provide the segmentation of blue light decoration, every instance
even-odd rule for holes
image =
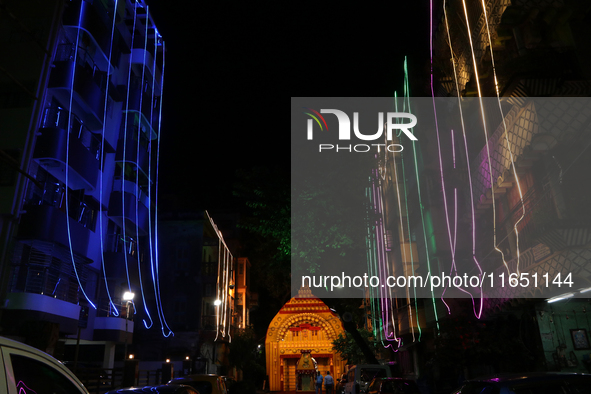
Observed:
[[[72,68],[72,75],[71,80],[68,117],[66,151],[65,176],[66,225],[67,229],[69,249],[74,272],[80,289],[82,293],[91,306],[95,309],[98,309],[85,292],[78,273],[75,262],[72,245],[69,210],[68,186],[69,174],[69,159],[70,137],[73,98],[76,68],[76,63],[78,60],[78,49],[82,18],[85,3],[83,0],[81,3],[76,42],[74,57],[74,65]]]
[[[154,27],[155,32],[154,41],[154,51],[152,73],[152,104],[150,108],[150,126],[153,130],[153,122],[155,98],[156,68],[157,67],[156,58],[158,51],[158,43],[160,38],[161,38],[155,26]],[[153,282],[154,280],[154,250],[153,246],[152,215],[148,215],[149,250],[150,262],[150,266]],[[152,182],[152,139],[150,139],[148,153],[148,160],[149,164],[148,169],[148,174],[149,182]],[[152,198],[151,187],[148,187],[148,201],[152,202]],[[159,308],[157,300],[157,312],[160,318]],[[160,128],[158,128],[158,136],[160,132]]]
[[[148,215],[148,222],[149,244],[150,266],[152,279],[155,284],[154,269],[154,248],[153,243],[152,220],[152,215]],[[158,40],[156,36],[158,34],[155,28],[156,35],[155,36],[155,41],[153,61],[152,82],[152,97],[154,101],[155,72],[156,68],[156,61]],[[148,174],[149,182],[151,182],[152,178],[152,141],[150,138],[150,147],[148,152],[149,158]],[[154,104],[153,102],[150,111],[150,126],[152,127],[153,112]],[[152,187],[148,187],[148,199],[151,204],[152,198],[151,191]],[[157,307],[157,312],[160,320],[161,320],[160,315],[159,303],[156,299]],[[160,132],[160,128],[158,128],[158,136]],[[153,288],[156,290],[156,287]]]
[[[155,264],[152,265],[152,275],[156,298],[157,308],[158,313],[161,324],[161,330],[164,337],[174,336],[174,334],[167,324],[162,306],[162,303],[160,295],[159,276],[159,260],[158,237],[158,192],[160,153],[161,130],[162,112],[163,83],[164,79],[165,63],[165,44],[162,40],[162,64],[160,90],[161,90],[158,126],[157,152],[156,165],[155,194],[155,225],[154,229],[155,233]],[[168,329],[168,333],[165,333],[164,326]]]
[[[158,191],[162,113],[162,99],[165,62],[165,46],[161,36],[154,26],[154,52],[152,74],[152,89],[149,128],[148,147],[149,162],[148,177],[148,198],[151,204],[152,198],[152,137],[154,110],[156,102],[155,88],[156,84],[156,59],[159,45],[162,51],[162,65],[160,85],[160,95],[158,124],[155,188],[155,221],[152,227],[152,218],[149,214],[149,234],[151,275],[154,287],[158,315],[161,323],[161,330],[164,337],[175,336],[166,321],[162,305],[159,278],[158,221]],[[131,293],[131,281],[129,269],[128,253],[134,250],[137,254],[139,283],[147,319],[142,320],[147,329],[151,328],[154,324],[146,302],[141,272],[139,238],[139,200],[140,190],[139,177],[136,175],[135,190],[135,219],[136,223],[135,240],[127,235],[127,230],[125,224],[125,202],[126,182],[125,178],[127,162],[127,138],[129,115],[130,88],[132,71],[133,51],[130,56],[127,80],[127,90],[124,123],[121,188],[122,208],[122,238],[124,242],[130,242],[129,249],[125,247],[124,257],[128,289]],[[116,20],[115,13],[113,17],[107,69],[107,84],[105,90],[105,98],[102,128],[99,191],[99,216],[101,264],[105,286],[109,301],[109,308],[115,316],[119,316],[120,312],[114,303],[108,285],[104,255],[104,242],[103,235],[104,225],[102,220],[103,192],[104,182],[102,170],[104,166],[105,151],[104,151],[111,70],[111,63],[113,52],[113,42]],[[72,111],[76,66],[72,70],[69,104],[65,175],[66,222],[71,260],[80,290],[92,308],[97,309],[84,290],[76,265],[72,244],[71,231],[69,219],[69,165],[70,131],[72,124]],[[148,7],[145,5],[146,19],[142,73],[138,114],[131,114],[138,117],[136,171],[140,171],[139,166],[140,144],[142,134],[142,108],[145,72],[147,65],[148,34],[150,21]],[[78,62],[78,52],[83,16],[87,5],[85,1],[81,1],[74,55],[74,62]],[[135,31],[138,17],[137,8],[145,8],[141,2],[136,1],[134,7],[133,27],[131,38],[132,47],[135,40]],[[54,295],[60,282],[58,280],[54,290]],[[228,272],[226,272],[224,281],[228,281]],[[224,262],[227,263],[228,256],[224,256]],[[115,0],[115,11],[119,0]],[[134,303],[134,314],[136,309]]]
[[[103,192],[103,181],[104,155],[105,133],[109,87],[112,52],[112,47],[116,18],[116,12],[114,12],[113,17],[108,63],[107,72],[107,82],[106,87],[103,120],[102,131],[101,154],[101,171],[99,171],[100,178],[99,197],[99,213],[98,218],[99,222],[100,234],[101,263],[107,296],[108,296],[110,309],[114,311],[115,317],[119,316],[119,312],[112,299],[110,294],[105,267],[104,253],[103,226],[102,214],[103,198],[102,200]],[[118,5],[118,0],[115,0],[114,10],[116,10]]]
[[[138,123],[136,168],[137,172],[136,178],[135,193],[136,196],[135,201],[136,236],[137,264],[138,262],[138,274],[140,289],[142,296],[142,301],[144,305],[144,309],[150,321],[149,326],[144,318],[143,321],[144,326],[148,329],[152,327],[153,323],[151,316],[148,310],[143,288],[140,260],[139,235],[139,197],[140,193],[139,184],[139,169],[140,147],[140,143],[142,130],[141,123],[141,119]],[[141,118],[142,114],[143,90],[145,73],[146,61],[147,44],[149,20],[149,7],[146,7],[146,16],[145,31],[144,48],[142,68],[141,87],[139,107],[139,117]],[[148,132],[151,139],[151,132],[149,129]],[[150,188],[149,183],[147,188]],[[151,119],[150,121],[150,128],[151,126]],[[148,183],[151,181],[149,178]]]
[[[125,243],[127,239],[125,221],[125,176],[127,141],[127,131],[129,108],[129,95],[131,75],[132,65],[132,54],[130,54],[129,67],[128,72],[127,85],[126,106],[124,126],[124,133],[122,165],[121,195],[122,201],[122,228],[123,240]],[[127,252],[125,252],[124,257],[128,287],[128,291],[132,293],[129,274],[128,259]],[[136,2],[134,6],[134,17],[131,41],[133,47],[137,17],[137,7],[138,3]],[[136,310],[134,303],[134,315]]]

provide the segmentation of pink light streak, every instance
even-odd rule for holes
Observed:
[[[433,73],[432,34],[432,29],[430,33],[431,40],[430,44],[431,68],[431,89],[437,141],[441,183],[444,202],[444,208],[452,261],[450,269],[450,276],[453,270],[457,275],[457,268],[455,260],[457,241],[457,218],[458,214],[457,203],[457,188],[454,188],[454,224],[453,239],[450,224],[450,215],[448,207],[441,149],[441,143],[437,119],[437,113],[434,95]],[[471,181],[471,175],[469,172],[472,216],[473,225],[472,227],[473,235],[473,258],[480,272],[479,276],[482,276],[482,269],[475,258],[474,221],[474,210]],[[473,294],[461,288],[458,289],[470,295],[473,305],[474,312],[477,318],[480,318],[482,309],[482,288],[480,296],[481,299],[479,312],[476,312],[476,307]],[[451,133],[452,143],[452,152],[453,168],[456,169],[454,133],[452,129]],[[453,64],[453,49],[451,45],[451,39],[449,35],[449,29],[447,16],[444,3],[445,18],[452,59]],[[447,287],[443,291],[441,299],[450,313],[449,305],[445,302],[444,297]],[[463,119],[462,115],[462,125],[464,140],[466,143]],[[456,75],[455,66],[454,62],[454,75]],[[469,169],[469,157],[467,154],[468,164]],[[458,100],[459,98],[459,89],[455,89],[458,91]],[[456,77],[456,87],[457,85],[457,75]],[[432,10],[432,2],[431,4],[431,12]]]

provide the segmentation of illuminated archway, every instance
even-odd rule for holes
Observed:
[[[266,357],[267,373],[269,377],[269,391],[286,391],[295,390],[296,381],[295,370],[297,361],[301,355],[302,350],[309,350],[313,358],[317,361],[319,370],[324,374],[328,371],[333,375],[339,375],[343,372],[346,362],[332,348],[332,341],[344,332],[342,322],[321,300],[313,296],[309,288],[303,288],[298,292],[298,296],[293,298],[284,305],[271,322],[267,331],[266,342]]]

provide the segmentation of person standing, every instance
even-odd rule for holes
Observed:
[[[316,394],[322,394],[322,384],[324,379],[320,372],[319,372],[316,378]]]
[[[333,378],[330,374],[330,371],[327,371],[326,376],[324,379],[324,382],[326,390],[326,394],[332,394],[333,390],[334,382]]]

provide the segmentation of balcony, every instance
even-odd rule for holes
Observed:
[[[102,298],[98,300],[97,316],[94,322],[94,328],[93,339],[96,341],[110,341],[122,343],[126,341],[132,344],[134,327],[133,314],[133,304],[130,304],[130,311],[129,316],[132,317],[128,319],[126,304],[120,304],[121,299],[113,299],[112,305],[108,298]],[[116,314],[113,309],[113,304],[117,311]]]
[[[21,217],[16,238],[22,240],[36,240],[60,244],[68,248],[71,240],[72,250],[76,253],[82,255],[86,255],[88,247],[90,232],[84,225],[73,218],[66,216],[64,208],[43,204],[39,205],[24,205],[25,212]],[[81,208],[72,206],[70,210],[72,215],[78,216],[74,208]],[[70,230],[68,234],[66,220],[69,220]]]
[[[122,343],[126,341],[131,344],[133,340],[134,321],[118,317],[95,317],[93,340],[96,341],[110,341]]]
[[[77,328],[80,315],[80,289],[78,278],[85,289],[89,290],[87,284],[91,286],[96,277],[89,267],[90,260],[84,258],[78,255],[74,255],[74,260],[76,265],[77,277],[74,271],[71,254],[69,248],[48,242],[36,241],[15,242],[12,254],[10,273],[9,277],[7,303],[5,312],[11,321],[39,320],[48,321],[60,324],[60,331],[66,333],[75,333]]]
[[[154,95],[160,95],[160,89],[161,75],[160,71],[154,64],[154,58],[150,52],[141,48],[133,48],[132,50],[131,63],[136,75],[142,75],[142,71],[141,67],[144,66],[145,78],[150,81],[155,80],[154,91]]]
[[[46,127],[39,130],[41,134],[38,136],[33,158],[36,162],[57,179],[67,185],[74,190],[83,189],[93,191],[97,180],[99,169],[100,150],[94,153],[83,144],[82,140],[70,132],[69,151],[68,153],[68,133],[65,129],[58,127]],[[68,177],[66,180],[66,161],[69,166]],[[89,138],[95,138],[92,134],[88,133]]]
[[[128,130],[137,130],[138,126],[141,128],[143,134],[150,140],[156,140],[158,137],[157,131],[154,127],[158,119],[159,113],[159,109],[154,111],[152,115],[154,120],[149,121],[150,113],[149,108],[145,109],[146,103],[144,99],[142,103],[143,112],[139,110],[139,93],[137,93],[138,98],[136,99],[136,104],[130,103],[130,108],[123,111],[128,113]],[[137,107],[134,110],[133,106]]]
[[[128,137],[126,142],[119,140],[116,151],[115,161],[121,163],[123,162],[141,171],[147,179],[149,172],[150,157],[145,147],[141,143],[138,152],[138,144],[136,139],[132,137]],[[133,188],[126,188],[126,191],[130,191],[135,190],[135,184]]]
[[[91,52],[96,54],[95,56],[97,64],[102,71],[107,71],[108,63],[108,55],[111,42],[111,26],[104,23],[101,17],[101,12],[106,10],[96,10],[97,4],[82,0],[78,2],[70,2],[64,11],[63,22],[67,38],[72,42],[76,42],[77,38],[79,42],[87,43]],[[113,44],[117,46],[119,33],[117,29],[114,30],[116,35],[113,39]],[[113,64],[118,64],[118,58],[112,58]],[[119,51],[113,49],[113,55],[118,56]]]
[[[5,309],[6,319],[17,320],[41,320],[60,324],[60,332],[73,335],[76,331],[80,314],[80,306],[75,304],[57,299],[47,295],[30,293],[15,293],[11,292],[7,296],[5,303]]]
[[[148,234],[148,228],[149,210],[143,202],[137,200],[137,198],[134,194],[134,189],[128,192],[126,187],[125,192],[114,190],[111,194],[108,209],[108,216],[121,228],[125,227],[127,234],[131,236],[136,234],[136,230],[140,236],[144,236]]]
[[[137,261],[138,255],[137,244],[134,239],[136,235],[135,232],[131,234],[126,234],[125,241],[122,234],[111,234],[107,235],[104,246],[105,246],[104,256],[105,266],[105,274],[108,280],[112,278],[118,281],[122,280],[122,278],[126,278],[129,272],[131,282],[135,283],[140,280],[137,277]],[[127,271],[125,267],[134,267],[134,269]],[[108,303],[106,306],[109,307]]]
[[[82,116],[91,129],[98,129],[102,128],[105,103],[105,97],[104,86],[106,86],[106,73],[100,71],[89,63],[83,63],[82,61],[74,62],[73,55],[66,60],[54,61],[54,67],[49,78],[48,88],[52,89],[57,99],[64,104],[70,102],[70,95],[73,90],[72,112],[76,113]],[[75,72],[74,80],[72,84],[72,73]]]

